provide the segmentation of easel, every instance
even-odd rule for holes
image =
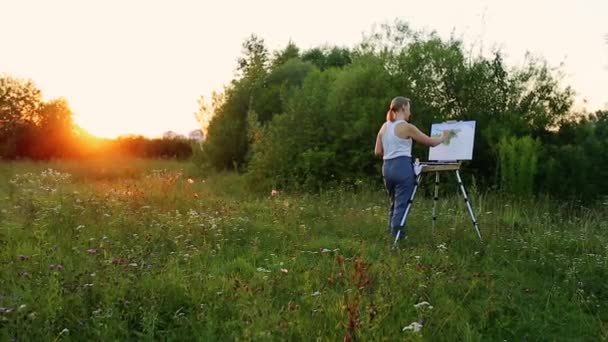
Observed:
[[[432,215],[432,227],[435,228],[436,218],[436,208],[438,199],[439,175],[440,172],[448,172],[453,171],[455,172],[457,181],[463,197],[467,206],[468,211],[475,230],[480,240],[482,239],[481,233],[466,191],[459,172],[461,166],[461,162],[427,162],[425,163],[421,163],[422,169],[420,173],[416,178],[415,185],[411,196],[409,200],[400,226],[403,227],[412,205],[419,185],[425,173],[435,173],[434,196],[434,201]],[[401,231],[400,229],[397,233],[394,244],[397,245]]]

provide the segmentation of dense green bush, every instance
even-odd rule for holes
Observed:
[[[461,41],[455,39],[443,40],[435,35],[411,31],[406,25],[399,23],[393,27],[384,27],[385,31],[364,40],[362,44],[350,50],[335,48],[313,49],[302,53],[291,43],[282,51],[276,52],[272,61],[266,59],[268,52],[255,36],[244,43],[243,71],[226,91],[226,101],[218,109],[210,127],[205,149],[210,164],[218,169],[235,168],[246,170],[253,185],[260,187],[300,188],[314,190],[336,183],[353,183],[369,177],[379,179],[380,163],[372,154],[375,136],[383,122],[390,100],[399,94],[412,98],[413,123],[427,132],[433,122],[448,120],[475,120],[477,125],[474,159],[467,166],[481,186],[502,185],[505,190],[516,192],[544,187],[539,182],[536,188],[532,185],[537,173],[531,169],[503,175],[498,172],[501,161],[501,138],[529,136],[542,142],[543,149],[534,144],[535,152],[525,158],[545,158],[550,149],[544,148],[568,114],[572,101],[572,89],[560,85],[560,74],[538,59],[528,58],[523,67],[515,69],[506,67],[499,50],[490,58],[467,54]],[[428,148],[416,145],[415,156],[426,159]],[[538,174],[542,172],[551,172],[543,165]],[[338,62],[328,64],[329,55]],[[508,144],[503,143],[503,155],[507,158],[505,154]],[[516,162],[504,158],[503,163]]]
[[[522,138],[510,137],[511,138],[503,137],[499,144],[499,152],[501,187],[504,190],[517,195],[532,195],[534,191],[534,180],[537,173],[538,153],[540,145],[539,142],[534,140],[528,136]]]

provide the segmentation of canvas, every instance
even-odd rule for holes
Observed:
[[[434,161],[448,161],[471,160],[472,161],[476,121],[459,121],[455,122],[449,122],[433,124],[431,128],[431,136],[439,138],[444,130],[448,130],[449,134],[448,138],[438,146],[429,148],[429,160]]]

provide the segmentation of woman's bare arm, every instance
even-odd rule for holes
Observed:
[[[383,156],[383,152],[382,137],[384,132],[385,126],[385,124],[383,124],[377,135],[374,152],[376,156],[380,156],[381,157]]]
[[[404,139],[410,137],[414,140],[420,143],[425,145],[434,147],[442,143],[448,135],[447,131],[444,131],[441,137],[437,138],[433,138],[428,136],[424,133],[420,131],[417,127],[408,123],[397,126],[396,134],[400,137]]]

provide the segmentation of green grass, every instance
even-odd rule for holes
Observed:
[[[202,177],[188,164],[168,161],[117,160],[92,162],[0,163],[0,340],[203,340],[415,340],[445,341],[532,340],[608,340],[608,206],[599,204],[592,208],[533,199],[506,199],[497,195],[471,194],[484,236],[484,243],[478,242],[461,200],[449,193],[457,187],[444,185],[437,228],[430,229],[432,201],[420,196],[409,219],[408,239],[393,251],[386,227],[386,197],[381,188],[335,189],[318,195],[281,193],[277,196],[248,193],[242,177],[231,173]],[[413,321],[424,325],[419,332],[401,331]],[[414,307],[425,300],[433,307]]]

